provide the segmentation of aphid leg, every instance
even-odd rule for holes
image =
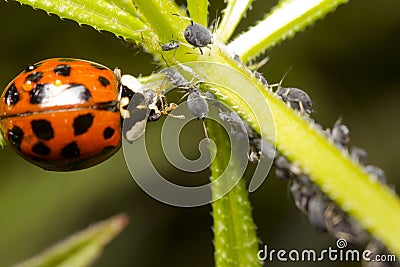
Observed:
[[[207,129],[206,125],[205,118],[203,118],[202,121],[203,128],[206,139],[209,141],[209,138]]]

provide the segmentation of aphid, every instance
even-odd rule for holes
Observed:
[[[262,139],[259,134],[254,131],[245,121],[243,121],[237,113],[232,111],[223,111],[221,108],[218,115],[220,119],[228,123],[230,127],[230,132],[234,138],[239,139],[243,139],[248,138],[250,147],[250,152],[249,150],[248,157],[249,161],[255,163],[259,162],[262,155],[270,159],[274,158],[276,154],[276,151],[272,144],[266,140]]]
[[[353,218],[348,215],[333,202],[331,201],[328,205],[324,213],[325,217],[325,224],[327,229],[331,234],[337,238],[342,238],[346,239],[350,243],[360,246],[365,246],[370,238],[368,234]]]
[[[233,59],[237,62],[241,64],[242,64],[242,62],[239,55],[235,54],[234,53]]]
[[[175,86],[181,88],[187,89],[187,91],[190,87],[190,82],[187,81],[182,75],[182,74],[173,68],[167,68],[161,71],[165,74],[165,75],[169,81],[171,83]]]
[[[350,132],[349,128],[345,125],[341,123],[341,119],[338,119],[335,123],[332,129],[332,130],[327,129],[328,134],[330,135],[334,142],[336,144],[343,147],[344,146],[348,146],[350,142]]]
[[[190,92],[187,98],[187,102],[189,109],[193,115],[199,119],[200,119],[204,120],[207,116],[209,111],[207,100],[201,94],[200,90],[196,87],[190,89]]]
[[[212,35],[210,31],[205,27],[187,18],[184,18],[190,20],[190,23],[186,28],[183,35],[187,42],[193,46],[193,48],[199,48],[202,56],[203,54],[202,47],[206,47],[210,44],[212,44]],[[181,16],[178,14],[171,14],[177,16]]]
[[[386,184],[387,181],[386,176],[383,170],[380,168],[376,166],[373,165],[369,165],[365,167],[365,171],[370,174],[371,174],[377,178],[377,180],[381,182],[382,183]]]
[[[352,147],[350,150],[350,154],[351,158],[360,164],[365,166],[367,163],[367,153],[364,149],[356,147]]]
[[[311,99],[310,98],[307,93],[300,89],[296,88],[290,88],[280,87],[277,91],[276,93],[281,97],[283,101],[287,103],[293,108],[299,111],[303,114],[309,115],[313,112],[312,103]]]
[[[269,83],[268,85],[268,82],[262,74],[263,73],[257,72],[259,71],[255,71],[253,72],[255,77],[266,87],[268,87]]]
[[[180,47],[180,45],[179,41],[173,40],[168,43],[162,44],[161,43],[161,47],[162,51],[170,51],[176,49]]]
[[[188,91],[187,98],[187,103],[189,111],[198,119],[203,121],[203,127],[205,135],[208,138],[207,130],[206,129],[205,120],[208,115],[209,109],[207,99],[201,92],[199,88],[196,84],[193,84],[185,79],[181,73],[176,70],[172,68],[168,68],[163,70],[163,72],[171,83],[177,87],[182,88]]]
[[[219,114],[218,114],[220,119],[230,124],[230,131],[233,137],[237,139],[243,139],[247,137],[248,136],[248,132],[245,125],[243,121],[240,117],[236,112],[227,112],[220,110]]]
[[[205,97],[201,94],[200,90],[196,87],[192,88],[191,87],[189,94],[187,98],[187,104],[190,111],[197,119],[201,119],[203,124],[203,128],[206,138],[208,138],[207,128],[206,127],[205,120],[208,115],[209,109],[207,101]]]
[[[171,83],[180,88],[184,89],[188,91],[187,101],[189,109],[193,115],[199,119],[205,119],[207,116],[209,111],[208,107],[207,98],[201,92],[197,84],[187,81],[180,72],[172,68],[167,68],[162,71]]]
[[[175,57],[176,49],[180,47],[180,42],[175,40],[173,40],[167,43],[163,44],[160,43],[161,48],[163,52],[174,50],[174,55]],[[168,63],[164,57],[163,53],[161,56],[167,66],[168,64]]]
[[[275,169],[275,174],[277,178],[281,180],[285,180],[289,179],[292,174],[291,173],[289,170],[290,166],[290,162],[284,156],[280,155],[275,159],[274,163]]]
[[[289,185],[289,190],[292,195],[295,204],[298,209],[305,213],[309,212],[308,211],[308,207],[310,199],[318,192],[318,188],[312,183],[308,176],[304,174],[300,174],[300,175],[295,176],[295,178],[291,179]],[[290,175],[294,175],[293,173]]]
[[[277,87],[278,87],[276,94],[281,97],[284,102],[294,109],[299,111],[303,114],[310,115],[313,111],[311,98],[309,96],[306,92],[300,89],[296,88],[289,88],[283,87],[281,86],[283,81],[290,70],[291,69],[289,69],[282,78],[280,82],[277,84],[269,85],[270,88]]]
[[[325,212],[328,206],[329,202],[324,196],[320,194],[316,194],[316,195],[312,197],[308,200],[307,211],[308,218],[311,224],[320,231],[323,232],[327,231],[326,225],[326,221]]]
[[[191,22],[187,27],[184,32],[184,37],[188,43],[194,46],[195,48],[199,48],[202,56],[203,54],[202,47],[206,47],[210,44],[212,43],[212,37],[211,33],[208,29],[201,25],[192,21]]]

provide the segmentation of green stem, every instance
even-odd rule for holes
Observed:
[[[212,203],[214,226],[214,235],[215,257],[216,267],[246,266],[262,266],[257,258],[258,244],[255,227],[252,217],[250,203],[248,199],[248,195],[243,178],[236,185],[228,194]],[[208,132],[212,139],[217,145],[216,157],[211,167],[212,176],[210,181],[216,181],[229,164],[234,165],[229,153],[230,145],[229,138],[226,137],[223,131],[211,123],[208,123]],[[220,192],[224,190],[224,186],[216,182],[212,188],[213,199],[220,196]],[[241,174],[236,168],[231,168],[229,175],[233,180]]]

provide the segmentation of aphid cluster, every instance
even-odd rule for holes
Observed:
[[[289,191],[293,198],[296,207],[308,216],[310,223],[319,230],[323,232],[328,232],[336,238],[343,238],[354,245],[361,247],[370,246],[378,242],[372,239],[368,233],[351,217],[340,208],[310,180],[309,176],[303,173],[295,163],[291,163],[283,155],[278,155],[274,162],[276,176],[280,179],[285,180],[289,180]],[[353,160],[364,166],[364,170],[372,175],[382,183],[386,183],[386,179],[383,170],[373,165],[367,165],[367,152],[363,149],[355,147],[348,148],[350,141],[350,133],[349,128],[338,120],[334,125],[332,129],[325,130],[325,134],[341,149],[348,151]]]
[[[203,127],[205,135],[208,139],[208,136],[205,124],[205,120],[209,112],[209,108],[207,100],[209,97],[202,93],[199,88],[197,84],[188,81],[176,70],[172,68],[167,68],[162,71],[165,75],[171,84],[172,83],[175,87],[184,89],[188,91],[187,96],[187,103],[189,111],[193,114],[193,116],[200,120],[201,119],[203,123]],[[213,98],[215,96],[210,96]]]
[[[244,121],[240,117],[236,112],[230,111],[224,111],[220,108],[219,114],[219,118],[223,121],[227,122],[230,126],[230,132],[233,137],[237,139],[243,139],[248,138],[249,142],[249,147],[248,160],[253,163],[257,163],[260,161],[261,157],[265,157],[269,159],[274,159],[275,149],[271,143],[264,139],[256,132]]]
[[[387,249],[378,241],[374,239],[351,217],[347,214],[338,206],[312,182],[309,176],[303,173],[297,165],[288,161],[284,156],[276,152],[272,146],[249,128],[246,130],[251,142],[251,148],[249,156],[249,160],[256,163],[262,155],[274,157],[274,163],[276,176],[280,179],[289,181],[289,191],[293,198],[296,207],[301,211],[306,214],[311,224],[319,230],[323,232],[328,232],[336,238],[343,238],[354,245],[361,247],[366,247],[374,252],[374,254],[388,254]],[[350,155],[352,159],[364,167],[365,172],[369,173],[379,181],[386,184],[386,178],[383,170],[375,166],[367,164],[367,153],[364,149],[356,147],[348,148],[350,144],[350,130],[346,125],[342,124],[340,118],[331,129],[326,129],[325,134],[338,147]],[[281,86],[282,81],[278,84],[269,85],[267,81],[261,73],[254,71],[253,74],[267,90],[272,90],[276,87],[275,93],[286,103],[292,108],[298,111],[308,119],[310,114],[313,113],[312,102],[307,93],[300,89]],[[237,129],[239,119],[235,117],[235,113],[228,114],[222,113],[220,118],[231,123],[231,131],[236,132],[244,132]],[[364,262],[364,267],[376,267],[391,266],[390,263]],[[261,143],[266,148],[261,151]],[[315,124],[316,127],[322,129],[321,125]]]
[[[231,113],[221,113],[220,118],[231,123],[231,131],[237,136],[241,136],[235,132],[248,134],[251,142],[251,148],[249,156],[249,160],[253,162],[257,162],[261,155],[269,155],[274,158],[275,174],[280,179],[289,181],[289,191],[297,208],[307,215],[309,221],[314,227],[323,232],[328,232],[336,238],[343,238],[353,245],[370,249],[375,254],[388,254],[387,249],[378,241],[374,239],[351,217],[347,214],[313,183],[308,175],[304,174],[296,164],[288,161],[284,156],[276,152],[272,146],[262,139],[248,127],[245,131],[238,128],[240,118],[236,118],[237,114],[233,112]],[[367,158],[367,153],[364,149],[356,147],[350,147],[350,129],[338,119],[331,129],[327,129],[323,132],[337,147],[348,153],[353,160],[364,167],[364,171],[370,174],[382,183],[386,184],[386,178],[382,169],[373,165],[368,165]],[[275,92],[279,97],[291,107],[307,117],[313,112],[311,99],[305,91],[295,88],[287,88],[281,86],[281,82],[276,85],[269,85],[266,79],[258,72],[254,70],[253,74],[267,90],[278,88]],[[392,266],[390,263],[364,262],[364,267],[373,267]],[[261,151],[261,143],[267,148]],[[320,125],[316,124],[314,125],[322,130]]]

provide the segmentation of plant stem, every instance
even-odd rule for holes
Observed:
[[[212,203],[214,227],[215,262],[217,267],[240,266],[246,267],[251,266],[262,266],[257,257],[258,245],[258,240],[256,234],[255,225],[252,218],[251,207],[248,197],[248,193],[243,178],[236,185],[228,194]],[[208,130],[209,134],[217,145],[216,157],[211,167],[212,176],[210,180],[215,182],[229,164],[234,165],[234,161],[227,152],[230,148],[229,138],[226,137],[223,131],[211,123],[208,123]],[[223,185],[216,182],[212,188],[213,199],[219,197],[222,190]],[[235,168],[231,168],[231,173],[229,173],[233,180],[240,175]]]

